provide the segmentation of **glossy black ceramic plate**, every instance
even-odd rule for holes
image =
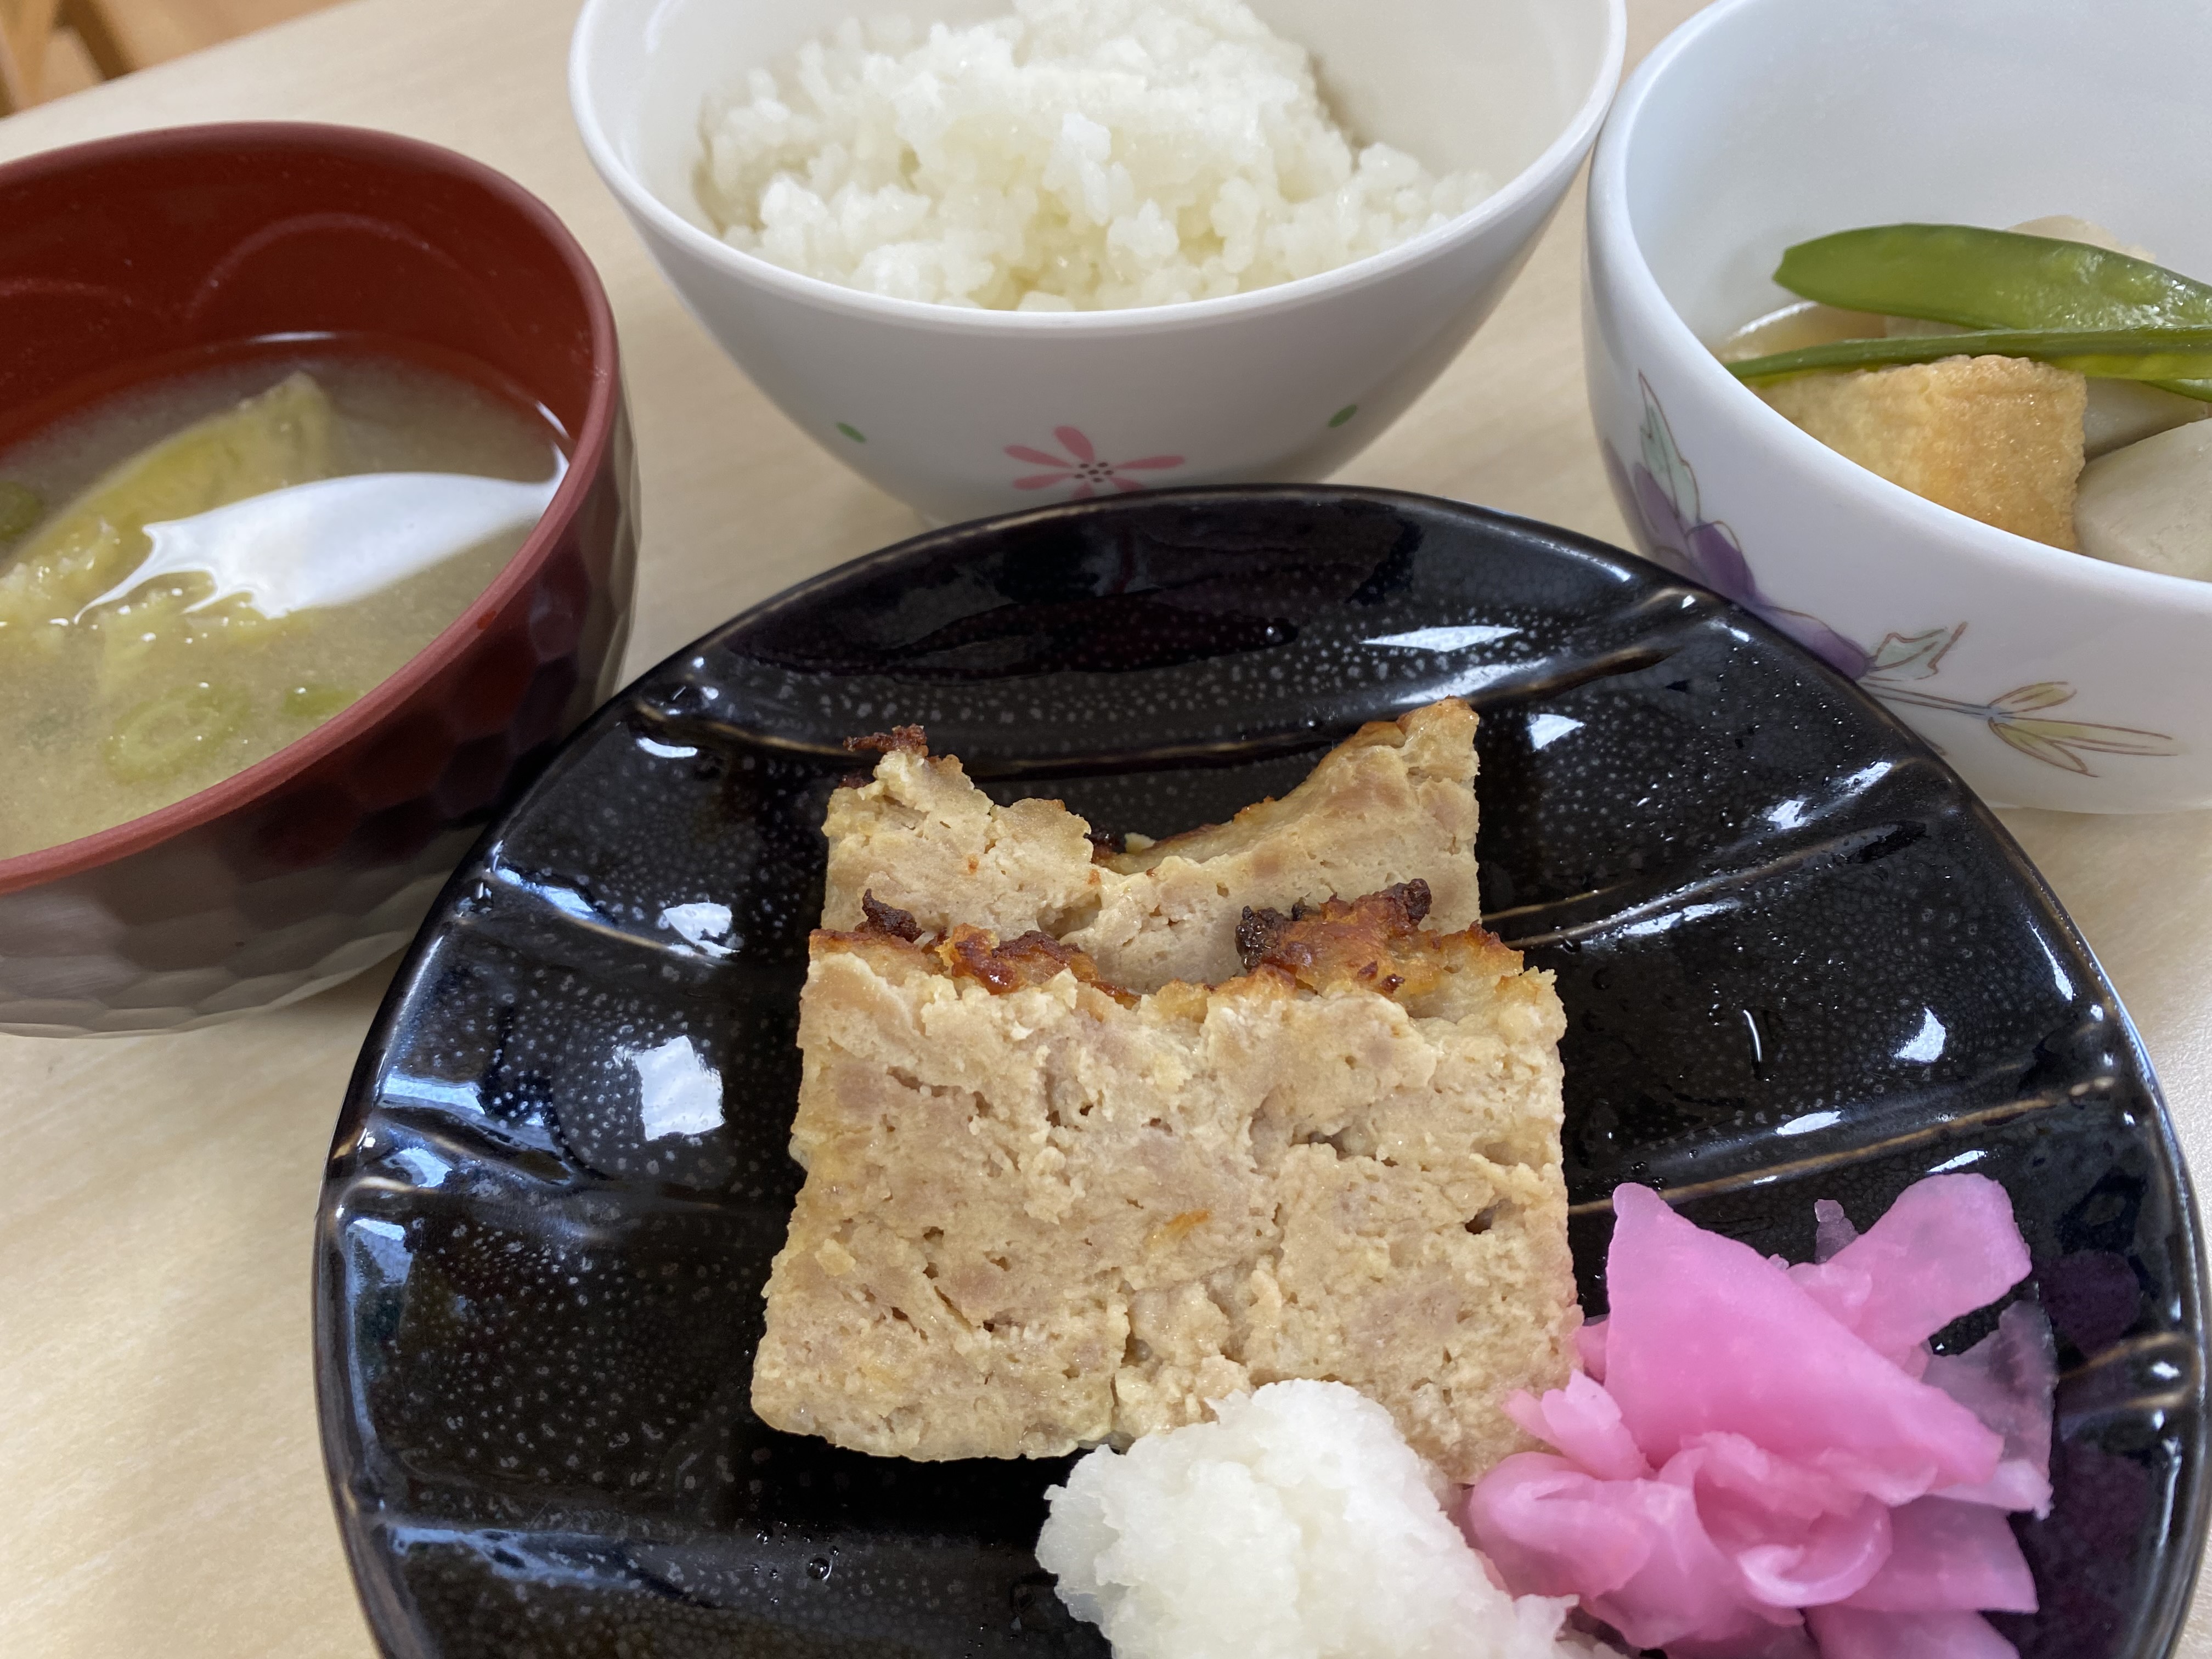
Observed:
[[[1565,1160],[1587,1307],[1601,1308],[1607,1191],[1630,1177],[1665,1187],[1697,1220],[1794,1258],[1811,1254],[1814,1200],[1838,1197],[1862,1225],[1925,1172],[1973,1168],[2011,1191],[2062,1345],[2056,1513],[2020,1528],[2045,1611],[2000,1622],[2029,1656],[2163,1656],[2178,1633],[2205,1526],[2203,1267],[2175,1139],[2133,1034],[2094,962],[2011,842],[1943,765],[1875,706],[1756,620],[1615,549],[1476,509],[1396,495],[1311,489],[1182,492],[1083,504],[937,533],[860,561],[769,602],[652,672],[600,713],[471,856],[411,952],[367,1046],[338,1128],[319,1218],[317,1340],[325,1450],[354,1571],[387,1653],[458,1659],[842,1659],[1103,1654],[1097,1632],[1068,1620],[1030,1553],[1060,1462],[907,1463],[769,1431],[746,1407],[762,1286],[800,1177],[784,1152],[799,1062],[793,1041],[807,932],[819,914],[825,797],[853,765],[844,737],[915,721],[997,796],[1058,795],[1103,830],[1176,832],[1292,786],[1324,747],[1362,723],[1455,694],[1480,708],[1480,854],[1487,923],[1555,973],[1569,1015]]]

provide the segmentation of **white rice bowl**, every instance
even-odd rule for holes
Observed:
[[[1348,137],[1324,106],[1308,53],[1272,32],[1242,0],[1016,0],[1013,15],[957,28],[938,23],[923,33],[904,17],[853,20],[706,107],[700,203],[726,242],[794,271],[884,295],[969,307],[1062,311],[1142,307],[1234,295],[1316,274],[1391,247],[1458,216],[1492,191],[1488,179],[1470,171],[1435,177],[1404,151]]]
[[[1072,1612],[1102,1628],[1120,1659],[1548,1659],[1607,1651],[1560,1629],[1571,1601],[1511,1595],[1498,1587],[1439,1503],[1443,1478],[1403,1442],[1387,1410],[1341,1383],[1288,1380],[1217,1404],[1218,1420],[1139,1439],[1122,1455],[1101,1448],[1075,1464],[1064,1487],[1054,1487],[1037,1554]]]

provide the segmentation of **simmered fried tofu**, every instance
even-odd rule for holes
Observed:
[[[1204,1419],[1209,1401],[1287,1376],[1340,1379],[1389,1408],[1410,1443],[1456,1480],[1470,1480],[1525,1442],[1499,1410],[1508,1393],[1563,1383],[1577,1317],[1559,1162],[1561,1011],[1548,979],[1480,928],[1443,934],[1419,929],[1425,896],[1413,885],[1295,918],[1255,915],[1243,927],[1250,969],[1214,988],[1177,982],[1142,996],[1104,982],[1085,955],[1039,933],[1004,941],[965,927],[937,941],[880,904],[864,929],[816,933],[800,1013],[805,1067],[792,1149],[808,1173],[767,1290],[767,1329],[753,1367],[753,1408],[770,1425],[875,1454],[926,1459],[1048,1455]]]
[[[926,932],[940,934],[959,923],[1008,937],[1038,930],[1085,951],[1104,977],[1141,992],[1176,981],[1213,984],[1240,971],[1234,933],[1241,911],[1350,898],[1419,878],[1432,894],[1431,928],[1457,931],[1479,921],[1473,711],[1455,698],[1363,729],[1328,754],[1289,796],[1247,807],[1230,823],[1152,842],[1133,835],[1124,853],[1095,850],[1087,823],[1055,801],[1030,800],[1000,807],[974,786],[955,757],[931,757],[912,728],[890,738],[871,781],[834,793],[824,826],[830,844],[823,926],[848,930],[861,925],[863,892],[914,916]]]
[[[2083,458],[2084,376],[2016,357],[1983,356],[1878,368],[1805,374],[1759,388],[1760,396],[1791,421],[1846,458],[1917,495],[1990,525],[2066,550],[2075,548],[2074,506]]]

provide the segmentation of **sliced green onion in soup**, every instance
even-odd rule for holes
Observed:
[[[153,782],[173,777],[198,759],[208,755],[243,726],[251,713],[250,699],[235,688],[203,684],[174,689],[126,711],[104,741],[104,757],[112,773],[126,782]]]

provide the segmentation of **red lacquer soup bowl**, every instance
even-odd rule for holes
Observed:
[[[484,822],[531,777],[560,738],[611,690],[627,629],[635,564],[635,476],[610,306],[586,257],[550,210],[505,177],[453,153],[387,134],[331,126],[254,123],[152,131],[52,151],[0,167],[0,441],[190,360],[291,334],[377,339],[447,363],[465,361],[550,413],[571,439],[569,469],[538,525],[478,599],[396,673],[324,724],[256,765],[171,805],[96,834],[0,862],[0,1030],[47,1035],[142,1032],[202,1025],[310,994],[371,965],[402,944]]]

